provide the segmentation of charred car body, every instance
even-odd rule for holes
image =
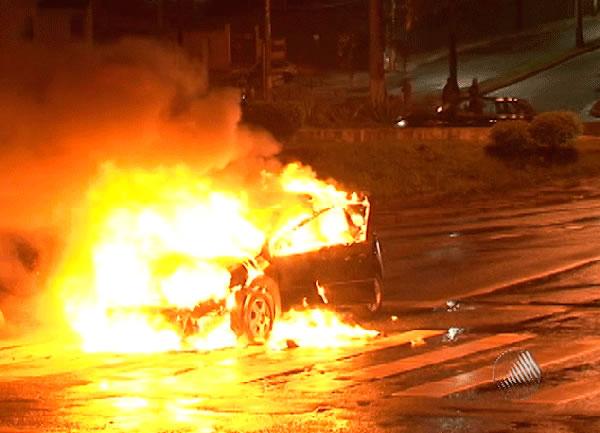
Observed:
[[[258,256],[230,268],[230,291],[235,303],[233,307],[226,305],[228,300],[201,303],[192,310],[172,310],[168,312],[171,320],[176,320],[186,335],[196,333],[198,320],[208,314],[230,314],[231,328],[238,336],[246,338],[250,343],[262,343],[267,340],[275,322],[283,310],[307,301],[311,304],[327,302],[333,305],[365,304],[365,311],[375,313],[380,309],[383,297],[383,280],[384,272],[381,244],[369,223],[370,206],[365,199],[351,204],[345,208],[328,208],[316,212],[267,242]],[[307,251],[294,252],[289,241],[290,237],[315,224],[322,218],[327,218],[328,213],[343,211],[352,235],[356,241]],[[327,288],[326,300],[316,289],[316,283]],[[357,215],[362,224],[356,224]]]

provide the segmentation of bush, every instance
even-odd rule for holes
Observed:
[[[532,139],[529,130],[529,124],[524,121],[498,122],[491,130],[490,135],[492,143],[491,148],[497,153],[512,155],[526,152],[532,148]]]
[[[390,125],[396,121],[399,115],[404,114],[405,109],[402,98],[394,95],[388,95],[383,103],[378,106],[369,105],[370,113],[369,111],[370,116],[375,122]]]
[[[531,137],[538,146],[553,149],[571,145],[573,140],[583,132],[583,126],[577,114],[570,112],[562,111],[564,112],[549,112],[540,114],[535,117],[531,123],[529,130]]]
[[[354,100],[346,100],[342,102],[331,103],[326,101],[319,101],[313,108],[310,114],[308,121],[312,126],[323,127],[335,127],[344,126],[357,123],[357,117],[361,109],[362,103]]]
[[[272,133],[275,138],[282,139],[287,138],[294,134],[304,124],[304,110],[300,104],[286,102],[284,103],[261,103],[258,102],[250,104],[243,109],[242,121],[257,126],[261,127]]]

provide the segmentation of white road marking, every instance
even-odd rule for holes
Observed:
[[[347,377],[354,380],[366,380],[379,379],[391,376],[432,365],[439,364],[466,356],[472,354],[520,342],[534,337],[534,334],[500,334],[458,345],[446,346],[440,349],[401,359],[387,363],[377,365],[354,372]]]
[[[439,398],[478,387],[493,382],[493,364],[479,369],[433,382],[423,384],[392,394],[395,396],[406,396],[435,397]],[[565,346],[561,346],[559,350],[553,345],[544,347],[539,349],[534,348],[530,349],[534,355],[542,371],[542,375],[549,370],[556,366],[571,363],[577,364],[583,358],[600,355],[600,339],[596,338],[590,338]]]
[[[543,404],[564,404],[579,400],[590,398],[600,394],[600,388],[598,384],[600,380],[600,376],[596,375],[597,376],[575,382],[568,382],[555,387],[547,388],[541,390],[529,399],[524,401],[528,403]]]

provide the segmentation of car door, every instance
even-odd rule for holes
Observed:
[[[285,254],[274,257],[272,261],[273,271],[279,280],[282,291],[293,292],[289,295],[304,296],[308,293],[316,293],[315,284],[318,280],[323,285],[332,285],[367,278],[366,275],[373,273],[367,264],[371,258],[371,250],[367,242],[355,242],[349,238],[345,242],[341,241],[334,245],[327,245],[306,251],[293,254]],[[309,222],[296,229],[294,235],[298,239],[315,239],[315,233],[319,233],[324,227],[331,226],[332,221],[336,224],[342,224],[339,213],[346,211],[342,209],[334,208],[318,214]],[[339,227],[340,232],[348,231],[348,226]],[[285,242],[286,238],[279,241]]]

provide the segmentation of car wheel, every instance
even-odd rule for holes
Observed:
[[[252,344],[264,344],[268,339],[273,328],[274,322],[280,314],[281,305],[279,289],[275,281],[267,277],[262,277],[255,280],[250,288],[238,298],[240,301],[238,308],[231,312],[231,326],[233,331],[240,337],[244,337]]]
[[[372,302],[367,304],[367,310],[373,314],[378,312],[381,308],[383,300],[383,281],[381,277],[377,276],[373,281],[373,297]]]

